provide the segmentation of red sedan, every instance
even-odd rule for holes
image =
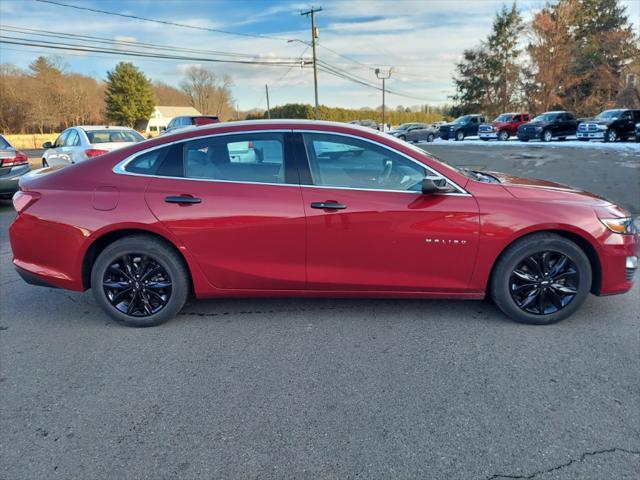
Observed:
[[[156,138],[59,170],[42,169],[24,178],[14,200],[17,216],[10,229],[14,265],[27,282],[79,291],[92,288],[97,302],[116,320],[131,326],[153,326],[175,317],[191,293],[199,297],[300,296],[482,299],[487,293],[508,316],[523,323],[546,324],[559,321],[577,310],[590,292],[600,296],[628,292],[637,266],[638,234],[628,212],[597,196],[550,182],[452,168],[417,148],[371,129],[337,123],[285,120],[215,124]],[[56,250],[43,248],[43,239]]]

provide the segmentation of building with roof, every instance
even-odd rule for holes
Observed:
[[[199,111],[193,107],[177,106],[156,106],[145,128],[145,133],[153,135],[158,134],[165,130],[170,121],[175,117],[182,116],[198,116],[202,114]]]

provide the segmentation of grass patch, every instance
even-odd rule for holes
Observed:
[[[53,133],[49,134],[13,134],[3,135],[16,149],[38,149],[42,148],[42,144],[47,141],[54,142],[57,137],[58,137],[59,133]]]

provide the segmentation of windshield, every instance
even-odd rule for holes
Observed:
[[[532,122],[545,122],[552,121],[556,118],[558,114],[554,113],[545,113],[535,117]]]
[[[596,120],[606,120],[615,119],[619,117],[622,113],[624,111],[620,110],[607,110],[602,112],[595,117]]]
[[[134,142],[138,142],[144,140],[144,137],[134,130],[94,130],[90,131],[85,131],[86,134],[90,143],[94,144],[103,143],[113,143]]]
[[[465,116],[459,117],[452,123],[456,124],[460,124],[467,123],[471,117],[472,116],[467,115]]]
[[[512,115],[507,114],[503,114],[499,116],[493,121],[498,122],[507,122],[511,120],[512,119]]]

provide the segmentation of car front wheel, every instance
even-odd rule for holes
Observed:
[[[553,137],[552,132],[549,130],[545,130],[542,134],[542,140],[545,142],[551,142]]]
[[[94,263],[91,275],[91,285],[97,302],[110,317],[122,324],[134,327],[146,327],[158,325],[171,319],[181,310],[186,301],[189,290],[189,276],[183,261],[172,248],[159,239],[145,235],[133,235],[117,240],[102,251]]]
[[[49,166],[47,160],[43,158],[42,160],[42,164],[43,168],[45,168]]]
[[[590,262],[584,252],[575,243],[561,236],[543,233],[527,236],[508,247],[495,265],[491,280],[490,293],[495,303],[504,313],[516,322],[541,325],[555,323],[571,315],[581,306],[591,289],[592,273]]]
[[[509,138],[509,134],[505,129],[498,134],[498,139],[501,141],[507,141]]]
[[[427,142],[430,143],[434,141],[435,137],[433,134],[429,134],[427,138]]]
[[[617,133],[614,129],[610,129],[606,131],[604,139],[605,139],[605,142],[615,142],[617,139]]]
[[[455,135],[455,137],[456,141],[460,141],[464,140],[464,132],[460,131],[457,131]]]

